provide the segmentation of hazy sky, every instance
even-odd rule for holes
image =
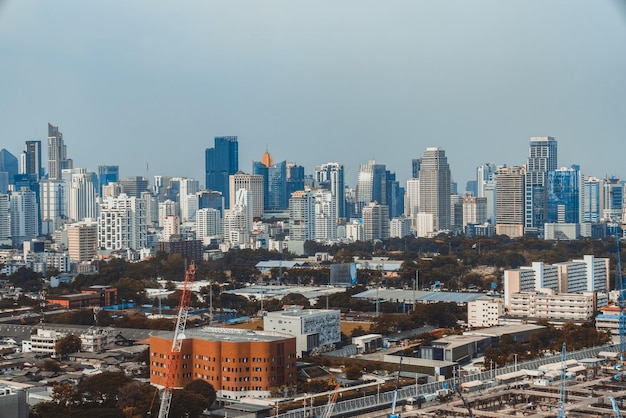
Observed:
[[[578,163],[585,174],[626,176],[623,165],[626,134],[626,6],[619,0],[455,0],[317,0],[313,1],[229,0],[118,0],[96,1],[74,0],[0,0],[0,146],[17,155],[24,149],[24,141],[38,139],[46,143],[48,121],[59,126],[75,166],[96,170],[98,165],[119,164],[122,177],[149,173],[195,177],[204,185],[204,149],[213,146],[213,136],[238,135],[241,170],[250,172],[252,159],[259,160],[267,145],[276,161],[287,160],[302,164],[309,174],[316,164],[341,160],[347,167],[346,183],[354,187],[359,164],[373,158],[397,173],[402,182],[410,176],[411,158],[420,157],[427,146],[444,147],[454,176],[461,192],[479,164],[486,162],[509,165],[526,163],[529,137],[550,135],[558,139],[560,167]]]

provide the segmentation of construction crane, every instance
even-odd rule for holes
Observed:
[[[608,397],[611,402],[614,415],[615,418],[622,418],[622,416],[619,407],[615,398],[611,396]]]
[[[161,393],[161,401],[158,416],[158,418],[167,418],[169,414],[173,390],[173,385],[179,367],[182,344],[185,337],[185,331],[192,291],[191,287],[195,279],[195,274],[196,268],[193,262],[187,268],[179,306],[176,324],[172,341],[165,385]]]
[[[619,344],[619,358],[622,363],[626,360],[626,314],[624,311],[626,307],[626,296],[625,292],[626,290],[623,281],[621,267],[621,256],[619,230],[619,226],[615,226],[615,243],[616,265],[616,274],[615,272],[616,288],[619,292],[618,303],[619,311],[620,309],[618,328],[620,341]]]
[[[386,417],[389,418],[400,418],[400,414],[396,414],[397,395],[399,383],[400,374],[402,361],[404,356],[400,356],[400,360],[398,366],[394,392],[393,393],[391,409],[390,414]]]
[[[330,418],[333,412],[337,399],[339,391],[341,384],[337,383],[333,392],[330,396],[329,394],[329,399],[325,409],[323,411],[319,418]]]
[[[567,366],[566,361],[566,343],[564,342],[562,347],[561,360],[561,372],[560,391],[560,395],[559,408],[557,418],[565,418],[565,387]]]

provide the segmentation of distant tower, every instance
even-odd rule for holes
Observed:
[[[11,231],[10,208],[10,204],[9,195],[0,193],[0,245],[11,245]]]
[[[389,207],[386,205],[381,205],[373,201],[363,208],[362,215],[365,238],[366,241],[377,240],[385,240],[389,238],[390,234]]]
[[[507,235],[512,238],[522,237],[524,233],[524,189],[525,167],[512,166],[510,167],[500,167],[497,174],[496,195],[496,233],[499,235]]]
[[[610,221],[621,218],[624,198],[624,186],[617,177],[612,176],[604,179],[603,202],[603,216],[606,221]]]
[[[10,215],[11,229],[12,245],[17,248],[21,247],[24,241],[30,240],[38,236],[38,224],[39,213],[37,201],[37,197],[35,191],[24,189],[13,192],[10,197]]]
[[[322,242],[335,240],[337,237],[337,216],[336,212],[337,206],[335,201],[335,197],[330,190],[318,190],[314,193],[315,199],[315,237],[317,241]]]
[[[580,223],[580,171],[578,166],[573,166],[570,168],[561,168],[547,173],[547,195],[548,199],[547,204],[548,208],[547,213],[547,223]]]
[[[58,180],[62,178],[62,169],[69,169],[73,168],[72,160],[67,158],[67,152],[62,133],[59,130],[58,126],[54,126],[49,123],[48,126],[48,178],[51,180]]]
[[[119,165],[102,165],[98,167],[98,192],[99,196],[102,196],[102,187],[111,183],[115,183],[119,182]]]
[[[315,224],[315,198],[310,190],[296,191],[291,197],[289,203],[289,236],[291,241],[301,241],[316,240],[315,233],[316,229]]]
[[[530,137],[529,155],[526,167],[525,188],[525,214],[524,233],[526,233],[542,235],[547,213],[547,201],[546,184],[547,172],[558,169],[557,160],[557,141],[552,137]]]
[[[207,148],[205,151],[205,162],[206,184],[207,189],[221,192],[224,197],[226,206],[231,204],[229,185],[229,176],[237,173],[239,169],[238,158],[238,145],[237,136],[214,137],[214,148]]]
[[[263,176],[264,182],[264,210],[269,211],[279,211],[288,208],[288,200],[286,184],[287,176],[287,165],[286,161],[275,163],[273,158],[270,153],[266,150],[260,161],[253,161],[253,174]]]
[[[373,159],[365,164],[361,164],[358,175],[357,192],[357,213],[361,213],[363,207],[367,206],[371,201],[375,201],[381,204],[386,204],[387,196],[386,185],[387,187],[387,173],[386,166],[382,164],[377,164]]]
[[[581,198],[581,223],[598,223],[602,220],[603,188],[603,180],[595,177],[584,176],[582,183]]]
[[[334,162],[329,162],[315,168],[314,179],[319,186],[325,189],[330,190],[335,199],[337,218],[346,218],[345,207],[345,193],[344,172],[344,168],[343,164]]]
[[[419,179],[419,209],[420,213],[428,213],[433,215],[434,226],[435,230],[445,230],[450,228],[451,214],[451,175],[444,149],[437,147],[431,147],[426,149],[420,162]]]
[[[0,152],[0,173],[5,173],[5,185],[0,185],[0,193],[6,193],[7,191],[8,184],[13,184],[15,176],[18,174],[18,161],[16,157],[11,153],[5,149],[1,149]]]
[[[37,177],[39,179],[43,177],[42,168],[42,158],[41,141],[37,140],[30,141],[26,141],[25,160],[25,168],[24,172],[27,174],[35,174]]]
[[[237,173],[229,177],[229,195],[231,200],[229,206],[232,208],[236,203],[236,197],[235,195],[239,189],[249,190],[251,192],[252,204],[252,214],[253,218],[262,218],[264,211],[264,197],[263,176],[259,175],[241,173]]]
[[[69,189],[68,210],[68,216],[71,221],[81,221],[87,218],[95,219],[97,214],[96,205],[96,185],[94,181],[95,174],[83,168],[78,168],[72,175]]]

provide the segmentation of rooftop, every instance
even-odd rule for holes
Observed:
[[[275,332],[265,331],[256,331],[241,329],[236,329],[212,327],[204,327],[196,329],[187,329],[185,332],[185,338],[192,338],[210,341],[248,342],[253,341],[269,342],[295,338],[288,335]],[[170,331],[166,332],[160,332],[154,336],[158,338],[171,339],[174,334]]]

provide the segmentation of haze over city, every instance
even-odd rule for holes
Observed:
[[[386,2],[360,1],[300,3],[286,2],[219,1],[172,4],[151,1],[88,3],[78,1],[46,2],[8,0],[0,3],[0,79],[3,147],[18,155],[27,140],[46,140],[48,121],[60,127],[75,167],[97,168],[101,164],[120,165],[120,177],[149,174],[188,176],[204,182],[204,149],[213,145],[213,136],[238,135],[240,169],[250,173],[252,160],[258,160],[267,147],[277,160],[293,161],[310,171],[325,161],[342,161],[346,166],[346,184],[355,185],[359,165],[373,158],[396,172],[401,183],[411,176],[411,159],[420,157],[426,147],[439,146],[446,150],[453,177],[462,192],[466,181],[475,178],[475,166],[488,161],[509,165],[525,163],[531,136],[554,136],[559,142],[559,167],[578,163],[585,174],[623,176],[620,148],[624,136],[626,53],[626,19],[622,2],[614,1],[474,1],[470,2],[408,1]]]

